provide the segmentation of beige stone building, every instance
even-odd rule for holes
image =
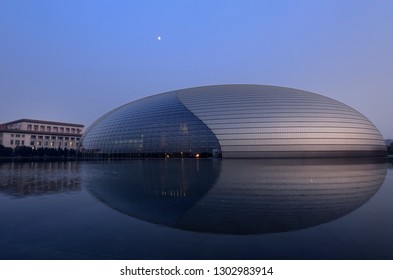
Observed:
[[[18,120],[0,124],[0,144],[6,147],[14,148],[18,146],[24,146],[31,147],[35,149],[42,148],[59,148],[76,149],[78,146],[84,129],[84,125],[78,124],[30,119],[20,119]]]

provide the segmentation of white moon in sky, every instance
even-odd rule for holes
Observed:
[[[161,40],[161,36],[157,36],[157,40],[160,41]]]

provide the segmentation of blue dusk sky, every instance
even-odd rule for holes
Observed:
[[[76,0],[54,1],[0,0],[0,123],[22,118],[29,118],[79,123],[89,126],[93,121],[105,113],[128,102],[154,94],[182,88],[207,85],[248,83],[284,86],[315,92],[335,99],[353,107],[370,119],[379,129],[385,138],[393,138],[393,1],[362,1],[356,0],[340,1],[252,1],[248,0],[238,1],[157,1],[90,1]]]

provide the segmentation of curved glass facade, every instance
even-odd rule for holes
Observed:
[[[205,124],[188,110],[177,98],[175,94],[169,93],[155,96],[139,100],[120,107],[110,112],[102,117],[89,127],[82,139],[82,148],[85,153],[99,155],[106,157],[204,157],[212,156],[215,149],[219,150],[219,144],[217,138]]]
[[[382,156],[386,156],[386,147],[382,137],[377,128],[364,116],[352,108],[335,100],[313,93],[289,88],[257,85],[220,85],[179,90],[153,96],[129,103],[105,115],[94,123],[86,132],[82,140],[82,149],[91,153],[147,157],[150,156],[157,157],[169,155],[178,156],[202,154],[206,156],[219,155],[228,158],[300,157]]]

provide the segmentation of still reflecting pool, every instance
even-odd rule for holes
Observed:
[[[136,218],[158,224],[186,230],[227,234],[255,234],[287,231],[310,227],[336,219],[349,213],[363,204],[372,197],[382,184],[386,171],[386,163],[377,161],[357,163],[353,162],[341,162],[336,160],[324,161],[309,161],[290,160],[266,161],[246,160],[200,161],[188,160],[190,161],[148,161],[107,164],[104,169],[102,164],[95,166],[95,173],[101,174],[86,181],[86,186],[91,193],[101,201],[112,208]]]
[[[7,163],[0,164],[0,221],[4,227],[0,234],[0,258],[5,259],[282,259],[393,259],[393,224],[390,218],[393,213],[391,184],[393,176],[385,159],[251,160],[180,160],[146,160],[87,162]]]

